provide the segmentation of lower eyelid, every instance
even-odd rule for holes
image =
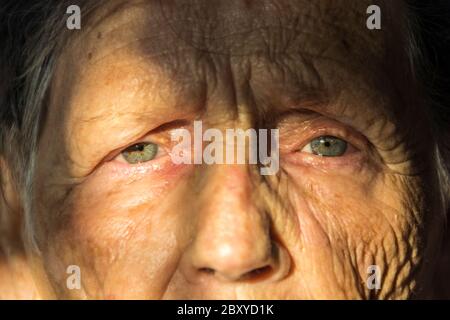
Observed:
[[[363,164],[367,162],[367,156],[362,152],[356,152],[359,151],[355,149],[356,151],[342,156],[336,157],[328,157],[320,156],[309,153],[300,152],[292,153],[286,155],[281,159],[284,161],[295,166],[306,167],[312,167],[320,169],[329,170],[340,170],[344,168],[348,168],[352,170],[356,169],[361,168]]]
[[[130,174],[141,174],[153,172],[159,172],[163,171],[169,167],[173,163],[167,153],[158,155],[153,159],[149,161],[145,162],[141,162],[134,164],[130,164],[123,158],[119,160],[118,158],[114,159],[114,160],[107,164],[113,167],[109,167],[111,168],[117,173],[122,172],[120,173],[125,175]]]

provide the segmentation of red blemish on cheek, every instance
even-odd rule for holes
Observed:
[[[187,171],[190,166],[183,164],[174,164],[169,156],[165,156],[155,160],[133,165],[117,161],[111,161],[103,165],[92,177],[92,179],[96,180],[100,179],[106,183],[107,181],[111,182],[120,181],[124,182],[143,179],[146,177],[150,177],[155,180],[161,179],[169,181],[170,180],[175,179]]]
[[[106,205],[110,211],[121,211],[131,207],[138,206],[144,203],[148,203],[167,195],[190,171],[191,165],[177,165],[170,161],[170,157],[165,157],[154,161],[137,165],[129,165],[121,162],[113,161],[106,163],[101,167],[92,175],[77,187],[74,195],[76,204],[83,212],[87,210],[90,212],[99,210],[102,211]]]

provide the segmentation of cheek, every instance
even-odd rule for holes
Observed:
[[[370,265],[377,265],[386,279],[384,286],[385,292],[393,292],[395,284],[392,280],[401,277],[411,280],[411,274],[420,261],[418,250],[421,235],[415,227],[415,213],[421,209],[419,204],[405,205],[409,200],[394,181],[386,182],[381,174],[362,170],[356,176],[344,173],[326,172],[304,168],[286,168],[291,184],[290,200],[299,226],[299,247],[304,249],[299,251],[296,258],[301,274],[306,275],[311,274],[311,269],[321,273],[321,276],[314,275],[314,279],[307,279],[312,283],[317,282],[317,289],[338,287],[351,288],[359,287],[359,295],[369,295],[365,283],[368,276],[367,270]]]
[[[54,217],[52,225],[49,229],[46,255],[49,268],[59,268],[50,272],[63,276],[56,280],[59,286],[65,285],[65,270],[68,265],[79,265],[83,275],[82,280],[84,289],[94,296],[106,295],[110,298],[121,297],[125,294],[129,297],[156,297],[163,288],[171,274],[170,270],[175,268],[178,257],[177,232],[180,218],[173,204],[178,202],[179,192],[176,186],[186,173],[188,168],[178,168],[174,170],[153,172],[141,175],[137,173],[130,175],[114,173],[107,169],[74,189],[58,215]],[[111,175],[116,175],[113,180]]]
[[[389,224],[386,216],[387,212],[382,212],[388,209],[383,201],[376,192],[379,183],[377,173],[364,169],[356,171],[334,170],[323,170],[307,167],[293,166],[286,169],[292,189],[296,192],[290,192],[290,201],[295,209],[301,228],[301,232],[305,241],[319,245],[328,245],[341,238],[346,238],[346,243],[353,237],[373,239],[381,232],[380,228],[388,228]],[[323,233],[323,237],[318,236]]]

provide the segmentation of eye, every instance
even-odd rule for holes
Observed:
[[[333,136],[321,136],[312,140],[300,151],[310,153],[320,156],[329,157],[337,157],[341,156],[345,154],[348,148],[348,143],[343,140]]]
[[[133,164],[151,161],[155,158],[158,152],[158,145],[150,142],[141,142],[143,143],[138,143],[131,146],[121,152],[122,157],[129,163]]]

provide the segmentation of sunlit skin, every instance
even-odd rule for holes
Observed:
[[[40,253],[33,252],[30,240],[25,241],[36,292],[39,298],[138,299],[338,299],[427,297],[431,292],[429,287],[443,233],[444,209],[439,198],[434,141],[413,75],[409,74],[402,25],[405,13],[400,1],[380,3],[385,17],[382,30],[369,31],[366,27],[366,8],[375,1],[321,1],[276,0],[262,5],[243,0],[173,1],[129,1],[115,9],[103,8],[109,14],[85,25],[60,56],[50,91],[49,109],[40,141],[34,185],[32,230]],[[231,129],[263,128],[280,130],[280,171],[274,176],[260,176],[258,165],[175,165],[171,160],[171,132],[178,128],[192,129],[194,119],[203,121],[203,128]],[[348,143],[344,154],[334,157],[311,154],[310,141],[321,136],[334,136]],[[123,150],[141,141],[158,144],[158,154],[151,160],[130,165],[123,156]],[[68,265],[81,267],[81,290],[69,290],[66,286]],[[380,291],[367,288],[368,266],[376,265],[382,270]]]

